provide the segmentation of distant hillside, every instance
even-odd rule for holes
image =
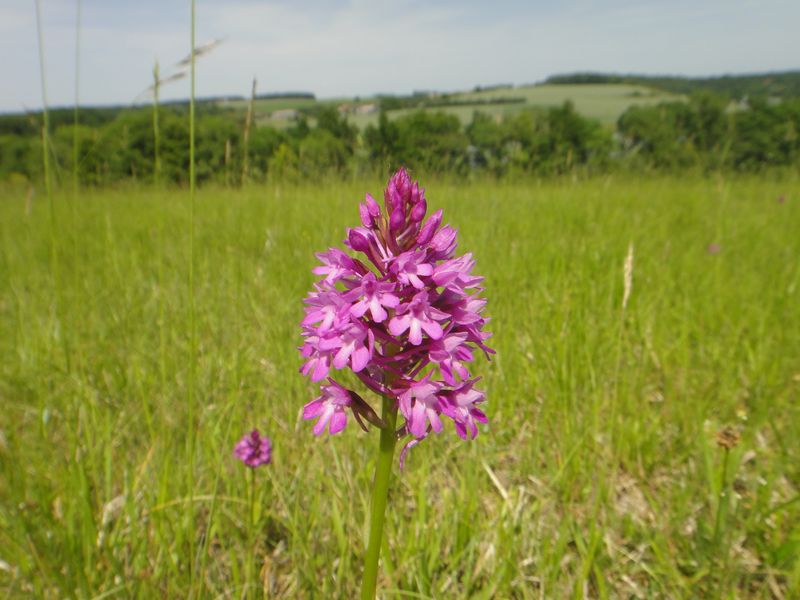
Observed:
[[[690,94],[697,91],[706,90],[730,96],[735,99],[741,99],[748,96],[766,96],[786,98],[800,98],[800,71],[786,71],[739,75],[728,75],[698,78],[671,76],[654,76],[630,74],[614,74],[587,72],[555,75],[548,78],[545,84],[597,84],[620,83],[642,85],[653,87],[677,94]]]

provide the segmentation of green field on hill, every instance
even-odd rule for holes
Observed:
[[[485,281],[496,359],[475,364],[488,396],[489,425],[470,443],[447,431],[414,448],[392,486],[379,590],[383,598],[800,598],[800,181],[796,178],[621,178],[473,185],[428,181],[419,172],[430,206],[460,231],[460,250],[473,252]],[[346,227],[358,225],[358,204],[367,190],[378,198],[384,182],[375,180],[298,186],[276,185],[238,189],[205,186],[197,195],[193,238],[187,191],[136,187],[57,194],[51,211],[44,197],[12,188],[0,190],[0,402],[0,590],[10,598],[182,597],[240,597],[250,589],[283,598],[353,598],[359,586],[377,434],[351,426],[340,436],[315,438],[300,409],[317,391],[298,371],[302,300],[313,282],[314,253],[341,243]],[[273,464],[257,472],[256,553],[249,552],[246,469],[231,456],[234,442],[255,426],[274,439]],[[656,100],[623,85],[599,100],[573,98],[579,109],[609,120],[629,102]],[[526,91],[528,103],[559,103],[568,90],[544,86]],[[632,252],[632,291],[623,309],[623,264]],[[731,450],[721,448],[717,437],[727,426]]]
[[[546,84],[503,88],[476,92],[460,92],[448,94],[447,98],[460,103],[475,100],[475,104],[470,105],[423,107],[422,110],[439,111],[456,115],[465,124],[471,121],[474,112],[478,111],[498,116],[516,113],[524,109],[554,107],[570,100],[582,116],[597,120],[606,125],[613,125],[624,111],[634,105],[651,105],[667,101],[682,101],[685,97],[638,85],[620,84]],[[307,99],[272,99],[256,101],[255,117],[258,123],[283,128],[290,126],[295,120],[284,112],[288,109],[299,109],[313,107],[317,101]],[[365,98],[361,99],[322,99],[318,103],[339,106],[347,104],[354,107],[373,104],[377,106],[378,99]],[[378,112],[366,114],[348,113],[348,119],[362,129],[370,124],[377,124]],[[421,108],[405,108],[387,111],[388,118],[396,118]],[[420,104],[424,103],[427,96],[420,96]],[[515,99],[521,101],[512,103],[502,100]],[[237,102],[236,106],[245,107],[245,102]],[[271,115],[282,110],[283,114]]]
[[[539,85],[523,86],[492,91],[486,91],[458,94],[458,98],[486,100],[501,97],[520,97],[526,99],[523,105],[507,105],[507,108],[551,107],[560,105],[567,101],[571,101],[579,113],[583,116],[598,120],[605,124],[613,124],[626,109],[634,105],[650,105],[662,102],[683,100],[682,96],[639,85],[611,84],[558,85],[547,84]]]

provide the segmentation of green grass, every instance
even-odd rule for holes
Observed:
[[[449,430],[414,449],[392,487],[380,588],[383,598],[775,597],[800,596],[800,195],[799,180],[605,179],[578,182],[456,185],[427,181],[429,207],[445,209],[446,220],[461,229],[461,249],[474,252],[486,283],[496,360],[477,364],[488,392],[491,426],[469,444]],[[301,301],[312,282],[313,253],[341,241],[345,227],[358,223],[356,202],[382,185],[377,181],[330,185],[198,190],[194,258],[197,357],[195,389],[197,436],[193,460],[187,456],[191,339],[187,277],[189,200],[185,191],[84,191],[73,226],[67,191],[55,198],[58,287],[51,274],[49,210],[38,196],[28,217],[23,193],[7,188],[0,193],[0,589],[11,598],[170,597],[204,597],[240,597],[251,571],[258,575],[257,590],[281,597],[351,598],[358,591],[378,433],[365,434],[352,424],[340,437],[316,439],[300,416],[301,406],[315,395],[314,386],[297,373]],[[255,425],[274,438],[274,464],[258,473],[257,565],[248,568],[248,473],[231,457],[234,441]],[[633,291],[626,312],[621,311],[623,263],[629,242],[634,243]],[[741,429],[741,441],[726,460],[714,437],[725,424]],[[194,523],[187,520],[189,492],[194,496]]]

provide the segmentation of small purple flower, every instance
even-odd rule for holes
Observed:
[[[302,375],[310,375],[311,380],[315,382],[320,381],[326,377],[330,371],[332,355],[330,351],[324,351],[320,346],[320,336],[308,334],[305,340],[304,345],[300,348],[302,356],[309,359],[301,368]]]
[[[333,366],[338,369],[342,369],[349,363],[353,371],[357,373],[363,369],[368,363],[373,351],[374,341],[374,335],[372,331],[359,322],[352,322],[343,326],[334,334],[330,334],[321,339],[319,345],[319,350],[334,352]]]
[[[348,230],[344,245],[361,258],[356,258],[335,247],[317,255],[322,264],[313,269],[319,277],[305,301],[301,353],[305,360],[300,372],[317,382],[327,377],[329,383],[321,385],[321,395],[304,407],[304,419],[318,419],[312,431],[319,436],[327,429],[332,435],[344,430],[350,413],[365,430],[366,423],[386,427],[367,401],[329,376],[332,369],[350,369],[367,388],[391,400],[406,423],[399,423],[398,434],[412,437],[400,454],[402,464],[408,450],[430,434],[443,432],[445,417],[453,422],[457,434],[464,439],[474,438],[487,418],[478,405],[486,400],[483,392],[476,390],[467,365],[474,360],[474,348],[482,349],[487,357],[495,352],[485,344],[491,334],[483,329],[490,319],[484,316],[483,278],[472,273],[476,262],[470,253],[456,256],[457,230],[442,222],[443,212],[438,210],[425,220],[428,205],[424,191],[402,168],[387,182],[383,209],[369,193],[359,208],[360,225]]]
[[[469,379],[469,373],[464,363],[473,361],[473,353],[465,343],[468,337],[466,332],[447,335],[439,340],[433,341],[430,345],[429,356],[431,361],[438,364],[444,381],[451,386],[456,384],[456,375],[463,380]]]
[[[343,297],[349,301],[358,300],[349,309],[351,315],[360,318],[369,310],[373,319],[377,323],[383,322],[388,316],[385,308],[396,308],[400,303],[400,299],[394,294],[395,286],[392,282],[379,282],[374,274],[370,272],[363,277],[359,285]]]
[[[443,394],[443,412],[454,421],[458,435],[464,439],[474,439],[478,432],[476,423],[488,423],[486,415],[475,405],[485,401],[485,394],[472,388],[477,379],[465,383],[460,387]]]
[[[433,266],[425,261],[425,254],[421,252],[406,252],[393,259],[389,270],[396,276],[399,283],[406,285],[410,285],[419,290],[424,289],[426,284],[419,278],[431,276],[434,272]]]
[[[344,429],[347,419],[346,408],[352,405],[350,392],[329,378],[330,384],[321,386],[321,395],[305,405],[302,417],[306,420],[317,418],[317,422],[313,428],[314,434],[321,435],[329,424],[330,435],[335,435]]]
[[[271,459],[272,447],[270,439],[266,436],[262,436],[256,428],[253,431],[243,437],[236,445],[234,449],[234,455],[250,468],[255,468],[262,465],[267,465],[271,463]]]
[[[443,411],[437,394],[442,388],[442,384],[430,380],[430,375],[420,381],[406,382],[400,382],[406,385],[398,389],[399,410],[406,419],[408,430],[419,440],[427,435],[427,427],[429,422],[433,431],[437,433],[441,432],[443,428],[439,415]]]
[[[346,319],[345,314],[350,308],[349,303],[345,302],[339,294],[327,292],[316,292],[310,294],[305,301],[309,306],[305,309],[307,314],[302,322],[303,326],[308,325],[317,324],[317,331],[322,334],[342,324]]]
[[[464,326],[479,323],[483,324],[486,320],[480,315],[486,303],[486,300],[475,295],[469,297],[447,290],[442,295],[440,299],[440,304],[451,316],[453,323]]]
[[[393,336],[398,336],[409,330],[408,340],[415,345],[420,345],[422,341],[422,330],[435,341],[443,336],[443,329],[439,322],[449,318],[448,314],[432,306],[429,302],[428,293],[423,291],[415,295],[410,303],[403,305],[397,309],[396,316],[389,323],[389,331]]]
[[[470,275],[471,270],[475,263],[470,252],[458,258],[445,261],[437,266],[433,274],[433,280],[437,285],[463,293],[468,289],[475,288],[483,281],[483,277]]]

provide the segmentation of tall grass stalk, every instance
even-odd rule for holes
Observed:
[[[42,131],[42,156],[45,188],[49,211],[50,266],[53,287],[54,301],[53,309],[55,322],[53,328],[53,336],[60,339],[67,372],[70,372],[70,354],[66,337],[61,320],[61,312],[63,304],[58,252],[58,236],[56,222],[56,210],[53,189],[50,156],[50,140],[49,136],[50,128],[49,109],[47,95],[44,43],[41,15],[41,0],[35,0],[36,12],[37,34],[39,53],[40,79],[41,81],[43,124]]]
[[[166,206],[165,202],[159,202],[159,250],[160,254],[158,265],[159,297],[159,370],[162,393],[166,388],[166,369],[167,355],[165,311],[166,307],[164,265],[166,259],[165,252],[165,236]],[[153,187],[158,191],[161,180],[159,109],[160,77],[159,63],[156,59],[153,69],[153,112],[152,116],[153,124],[154,150],[153,175]]]
[[[48,203],[50,216],[50,252],[51,268],[54,279],[56,279],[57,263],[55,219],[55,209],[53,196],[49,148],[49,132],[50,128],[45,69],[45,59],[41,15],[41,0],[36,0],[35,4],[36,12],[37,33],[39,56],[40,77],[42,98],[42,110],[43,120],[41,138],[42,136],[42,160],[46,195]]]
[[[165,287],[166,283],[164,274],[165,268],[165,236],[166,206],[164,202],[159,202],[159,255],[158,270],[159,292],[159,371],[162,395],[166,388],[167,343],[166,338],[166,298]],[[153,67],[153,96],[152,113],[154,150],[153,163],[153,187],[158,191],[161,181],[160,138],[159,116],[160,102],[160,70],[158,61],[156,60]]]
[[[194,564],[195,534],[196,536],[194,499],[196,436],[197,421],[196,410],[196,371],[197,349],[195,302],[195,247],[196,179],[195,154],[195,122],[196,64],[195,40],[196,18],[196,0],[191,0],[190,35],[190,137],[189,184],[190,208],[189,231],[189,314],[190,344],[188,398],[188,482],[189,508],[188,513],[189,529],[188,533],[189,549],[188,555],[190,578],[190,590],[194,590],[195,579]]]
[[[621,410],[620,403],[622,399],[620,392],[620,383],[623,358],[624,341],[626,325],[626,313],[632,290],[634,262],[634,243],[630,241],[628,247],[626,257],[623,264],[623,295],[620,308],[616,340],[616,355],[613,379],[613,386],[612,403],[609,416],[611,425],[612,444],[615,453],[621,452],[619,446],[616,442],[618,437],[624,435],[619,430],[617,421],[620,416]],[[595,433],[599,430],[598,423],[600,414],[595,411]]]
[[[72,181],[71,218],[72,258],[73,280],[77,282],[79,275],[78,266],[79,262],[78,225],[78,202],[80,187],[80,180],[79,167],[80,163],[79,142],[80,75],[80,48],[82,7],[81,0],[76,0],[76,26],[75,49],[75,64],[73,122],[72,161]],[[80,344],[76,344],[75,349],[77,366],[79,370],[83,360]]]
[[[73,224],[74,220],[79,187],[79,172],[78,168],[79,162],[78,129],[79,119],[79,101],[80,79],[80,46],[81,24],[81,0],[76,0],[76,27],[75,50],[75,78],[74,82],[75,92],[73,115],[73,134],[72,157],[73,208]]]
[[[161,166],[160,159],[160,141],[159,118],[159,102],[160,82],[159,63],[156,61],[153,68],[153,106],[152,104],[153,113],[152,117],[153,123],[154,148],[153,177],[153,183],[156,188],[159,187]]]
[[[218,457],[210,506],[206,524],[201,544],[197,547],[197,555],[195,558],[195,562],[198,566],[197,572],[199,573],[199,589],[198,596],[203,597],[205,588],[206,580],[204,576],[206,562],[209,555],[209,549],[212,537],[212,527],[214,523],[218,508],[219,496],[218,492],[223,473],[223,469],[228,455],[222,452]],[[224,435],[224,439],[229,439],[230,430],[233,419],[228,415]],[[189,594],[194,597],[194,592]],[[228,406],[232,407],[235,405],[231,404]]]
[[[723,450],[723,464],[722,464],[720,485],[718,495],[712,541],[714,547],[719,549],[723,512],[727,510],[727,491],[728,485],[727,474],[730,450],[726,446]]]
[[[251,95],[247,110],[243,134],[243,155],[242,176],[241,180],[243,186],[247,183],[249,172],[249,137],[252,124],[254,104],[256,93],[257,80],[254,77],[252,84]]]

